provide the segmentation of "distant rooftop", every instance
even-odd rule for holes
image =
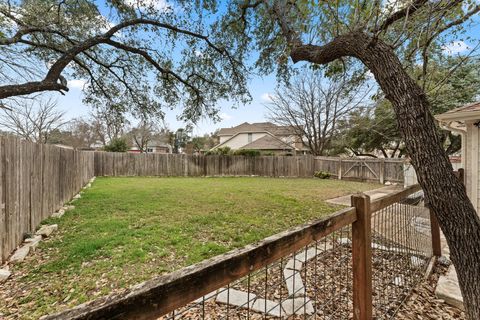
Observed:
[[[275,137],[268,134],[264,136],[240,148],[243,149],[268,150],[292,150],[295,148],[290,145]]]
[[[231,136],[237,134],[241,132],[268,132],[274,135],[296,135],[295,128],[292,126],[278,126],[270,122],[251,123],[245,122],[237,126],[229,128],[221,128],[218,133],[219,136]]]

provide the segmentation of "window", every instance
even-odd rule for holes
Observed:
[[[147,153],[153,153],[153,148],[147,148]]]
[[[251,143],[252,142],[252,138],[253,134],[252,133],[248,133],[248,143]]]

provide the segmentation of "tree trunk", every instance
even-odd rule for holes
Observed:
[[[464,186],[454,175],[452,167],[440,141],[425,93],[404,70],[401,63],[392,48],[378,39],[373,39],[361,32],[355,32],[336,38],[325,46],[297,45],[292,48],[291,55],[294,62],[301,60],[324,64],[344,56],[356,57],[364,63],[370,70],[388,99],[392,103],[400,130],[406,145],[406,150],[416,171],[419,183],[423,188],[428,205],[436,215],[449,245],[453,264],[456,268],[468,318],[472,320],[480,319],[480,219],[467,196]]]

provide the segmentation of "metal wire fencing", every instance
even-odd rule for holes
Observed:
[[[432,245],[429,210],[421,205],[422,193],[419,192],[400,198],[393,203],[376,211],[372,212],[372,257],[373,311],[374,319],[393,319],[402,303],[416,285],[423,279],[432,254]]]
[[[351,227],[346,227],[320,239],[287,256],[256,271],[250,273],[246,276],[206,295],[181,308],[173,311],[160,319],[301,319],[348,319],[354,317],[351,313],[352,305],[352,284]]]

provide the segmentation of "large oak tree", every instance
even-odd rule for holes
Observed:
[[[278,1],[257,0],[234,2],[223,22],[238,34],[230,35],[234,40],[246,35],[260,51],[260,58],[257,63],[261,70],[268,72],[277,69],[280,75],[288,74],[289,58],[294,63],[329,64],[335,61],[353,59],[359,61],[371,71],[383,93],[393,106],[399,129],[405,142],[406,150],[417,173],[418,180],[424,191],[427,203],[436,215],[450,247],[452,260],[457,270],[460,285],[469,319],[480,319],[480,219],[467,196],[465,188],[453,173],[452,167],[441,143],[425,92],[405,69],[416,64],[428,65],[429,52],[434,42],[440,39],[459,41],[463,30],[472,22],[471,18],[480,11],[480,5],[473,1],[446,0],[380,1]]]

